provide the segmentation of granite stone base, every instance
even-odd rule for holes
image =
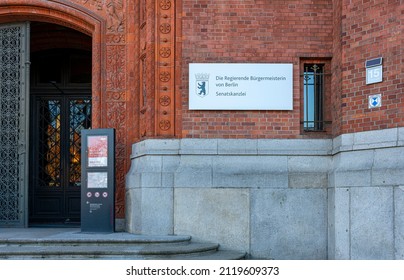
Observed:
[[[137,234],[164,234],[191,235],[194,240],[218,242],[222,248],[246,251],[250,258],[267,259],[404,259],[404,149],[404,128],[382,130],[342,135],[334,139],[237,140],[233,139],[193,139],[147,140],[133,145],[132,164],[126,179],[126,230]]]

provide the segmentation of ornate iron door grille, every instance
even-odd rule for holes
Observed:
[[[28,133],[26,116],[28,116],[27,108],[28,98],[28,83],[26,79],[28,73],[29,57],[29,23],[22,24],[4,25],[0,26],[0,226],[11,226],[9,225],[21,226],[26,224],[25,212],[26,204],[25,197],[27,178],[27,137]]]

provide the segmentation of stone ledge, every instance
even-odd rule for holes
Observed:
[[[261,155],[319,155],[331,155],[332,151],[332,139],[267,139],[259,139],[258,142],[258,154]]]
[[[362,150],[384,148],[393,147],[404,146],[404,128],[391,128],[393,129],[388,129],[369,131],[346,134],[341,135],[333,139],[333,154],[336,154],[340,152],[349,151]]]
[[[400,127],[402,128],[398,128],[398,138],[397,145],[400,146],[404,146],[404,127]]]
[[[131,159],[145,155],[177,155],[179,150],[179,140],[175,139],[149,139],[133,144],[132,147],[132,152]]]
[[[404,146],[404,127],[344,134],[338,136],[333,139],[193,139],[189,138],[179,139],[150,139],[139,142],[132,145],[132,152],[131,159],[141,157],[147,155],[213,155],[244,155],[265,156],[269,155],[306,156],[332,156],[342,152],[366,150]]]
[[[150,139],[136,143],[132,145],[132,151],[131,159],[147,155],[309,155],[332,155],[332,139],[241,139],[163,139]]]
[[[132,145],[132,151],[131,159],[147,155],[291,155],[307,156],[314,155],[320,156],[325,155],[334,155],[342,152],[404,146],[404,127],[389,129],[343,134],[332,139],[192,139],[188,138],[180,139],[150,139],[139,142]]]

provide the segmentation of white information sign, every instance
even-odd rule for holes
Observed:
[[[88,183],[87,187],[90,188],[108,188],[108,173],[106,172],[88,172]]]
[[[368,68],[366,68],[366,84],[370,84],[382,82],[383,78],[382,64],[377,66]]]
[[[251,64],[229,63],[191,63],[189,66],[189,110],[293,110],[293,64],[271,64],[263,63]]]

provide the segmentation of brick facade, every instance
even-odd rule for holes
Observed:
[[[342,72],[341,68],[342,52],[341,28],[342,12],[342,1],[338,0],[333,0],[333,8],[334,12],[333,19],[333,47],[332,72],[333,73],[331,87],[332,85],[331,98],[333,101],[331,107],[333,123],[332,127],[333,135],[338,135],[341,130],[341,101],[342,79]]]
[[[342,49],[341,65],[342,69],[342,81],[341,104],[342,111],[341,120],[341,133],[346,133],[399,127],[404,125],[404,97],[402,93],[404,88],[403,63],[403,12],[404,6],[402,1],[342,1],[341,41]],[[365,85],[365,60],[383,56],[383,82],[371,85]],[[382,93],[382,107],[378,109],[368,109],[367,95]]]
[[[220,1],[208,0],[109,0],[105,1],[63,0],[42,1],[38,0],[3,0],[0,4],[0,24],[18,21],[41,21],[65,26],[91,36],[93,61],[92,89],[93,101],[93,127],[114,127],[117,131],[117,213],[120,218],[125,217],[125,175],[130,168],[131,145],[142,140],[153,138],[244,138],[248,139],[275,138],[331,138],[341,134],[400,127],[404,126],[403,26],[404,8],[402,1],[363,0],[293,0],[289,1],[239,0]],[[293,111],[192,111],[188,109],[188,64],[197,63],[293,63]],[[318,62],[326,63],[329,72],[325,117],[330,123],[324,133],[302,133],[302,64]],[[383,83],[365,85],[365,60],[375,57],[383,57]],[[382,108],[368,109],[368,95],[382,93]]]
[[[403,126],[403,97],[399,95],[403,90],[402,64],[403,34],[402,16],[403,5],[398,1],[345,1],[273,1],[234,1],[224,3],[216,1],[183,1],[181,74],[182,78],[182,120],[176,121],[182,125],[180,137],[199,138],[281,138],[321,137],[325,134],[303,134],[300,128],[302,87],[299,78],[299,62],[311,60],[315,62],[317,58],[332,59],[331,78],[331,90],[326,94],[330,99],[326,105],[326,120],[333,122],[326,134],[335,136],[339,134],[381,129]],[[278,111],[244,111],[240,112],[216,111],[188,111],[188,78],[187,67],[190,62],[208,63],[213,62],[234,63],[238,62],[267,63],[285,62],[294,63],[294,112]],[[365,85],[365,60],[383,56],[383,83]],[[368,109],[368,95],[382,93],[382,107],[377,109]]]
[[[182,85],[181,98],[182,129],[180,137],[195,138],[301,138],[301,107],[300,64],[301,60],[309,61],[313,59],[324,58],[328,59],[332,57],[333,6],[331,1],[241,1],[237,0],[227,1],[190,1],[182,0],[182,45],[181,68]],[[207,63],[211,62],[234,63],[294,63],[294,111],[188,111],[188,66],[189,62]]]

